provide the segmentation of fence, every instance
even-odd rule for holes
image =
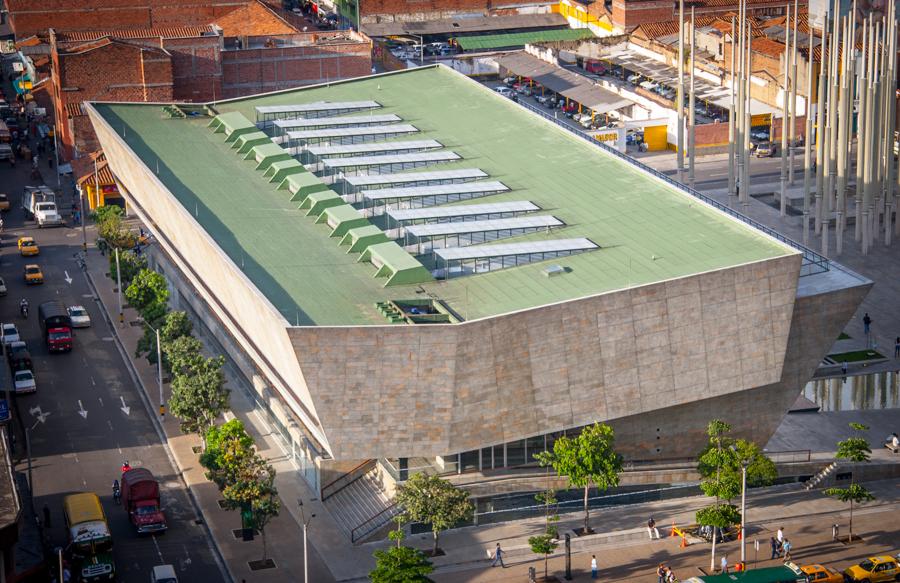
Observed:
[[[605,144],[594,139],[588,134],[570,126],[557,117],[527,103],[519,101],[520,105],[545,118],[569,132],[593,144],[606,152],[684,192],[772,237],[781,242],[800,251],[803,256],[803,264],[801,268],[801,276],[811,275],[830,271],[830,261],[825,257],[763,224],[692,188],[679,182],[664,174]]]

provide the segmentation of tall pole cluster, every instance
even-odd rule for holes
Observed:
[[[676,90],[677,124],[677,159],[678,177],[679,181],[683,181],[684,159],[684,65],[685,58],[684,49],[684,0],[679,0],[679,37],[678,60],[678,81]]]
[[[751,121],[750,92],[752,41],[751,27],[747,20],[746,0],[740,0],[737,24],[732,18],[731,71],[729,117],[729,147],[728,151],[729,171],[729,204],[739,203],[746,211],[750,201],[749,177],[750,173],[750,133]]]
[[[823,32],[815,123],[816,131],[815,232],[821,236],[822,254],[830,254],[829,229],[834,226],[835,254],[843,253],[849,216],[854,218],[853,238],[865,256],[879,239],[889,246],[899,227],[893,218],[899,202],[900,176],[894,158],[894,129],[896,121],[897,43],[896,7],[888,2],[888,13],[877,20],[871,15],[859,25],[855,20],[855,4],[850,15],[840,17],[839,0],[835,0],[830,25],[823,27]],[[803,234],[804,241],[808,241],[811,180],[808,176],[811,155],[805,155]],[[811,106],[807,106],[807,133],[813,128]],[[811,94],[812,63],[808,63],[809,89]],[[806,151],[811,150],[807,139]]]

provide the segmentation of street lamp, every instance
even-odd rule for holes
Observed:
[[[164,417],[165,413],[165,406],[163,392],[162,358],[161,351],[160,331],[145,321],[145,325],[155,332],[156,338],[157,360],[158,385],[159,399],[159,411],[160,417]]]
[[[311,514],[308,519],[305,516],[302,499],[297,500],[301,515],[301,519],[303,536],[303,543],[304,583],[308,583],[308,570],[307,533],[308,527],[312,519],[315,518],[315,514]]]
[[[746,554],[746,545],[745,547],[746,537],[745,527],[746,521],[746,476],[749,460],[740,458],[742,479],[741,490],[741,514],[740,537],[741,542],[740,547],[741,570],[745,569]],[[735,454],[739,453],[733,444],[731,448]]]

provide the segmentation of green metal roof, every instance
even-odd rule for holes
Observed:
[[[465,51],[486,50],[516,47],[522,47],[528,44],[543,42],[578,40],[595,37],[589,29],[583,28],[581,29],[561,29],[525,32],[460,37],[455,39],[459,46]]]
[[[327,208],[317,220],[316,223],[326,223],[334,226],[330,237],[342,237],[352,228],[358,228],[370,225],[369,221],[356,209],[348,204],[344,204],[337,206]]]
[[[469,320],[795,253],[793,249],[776,241],[559,128],[479,84],[444,67],[425,67],[396,73],[218,103],[218,112],[239,112],[247,119],[255,117],[254,106],[371,99],[382,104],[381,112],[393,113],[421,127],[421,139],[437,139],[464,157],[461,161],[443,165],[442,169],[477,167],[512,190],[483,198],[483,202],[531,201],[568,224],[551,234],[535,233],[502,242],[587,237],[602,249],[551,261],[568,269],[564,275],[550,279],[541,273],[548,261],[447,280],[383,288],[384,279],[374,279],[372,265],[358,261],[363,246],[373,244],[377,236],[368,226],[350,230],[340,243],[297,206],[318,188],[324,195],[329,188],[310,172],[288,175],[277,190],[251,160],[243,161],[223,138],[206,127],[209,118],[170,119],[158,104],[94,104],[97,110],[118,133],[154,173],[159,160],[159,178],[192,215],[198,207],[197,221],[291,323],[330,325],[384,324],[384,317],[374,308],[375,302],[416,297],[419,286]],[[350,242],[359,246],[348,254]]]
[[[224,132],[226,135],[226,142],[232,142],[241,135],[257,131],[255,124],[248,119],[242,114],[238,112],[229,113],[217,115],[208,125],[217,132]]]
[[[422,283],[432,281],[432,277],[429,271],[418,261],[396,243],[389,241],[368,246],[361,255],[359,261],[374,263],[378,269],[374,277],[381,278],[387,278],[386,286]]]

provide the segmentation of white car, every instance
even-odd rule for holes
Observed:
[[[67,311],[70,317],[73,328],[91,327],[91,322],[90,317],[85,308],[79,305],[67,307]]]
[[[153,569],[150,580],[151,583],[178,583],[178,581],[173,565],[157,565]]]
[[[511,97],[513,93],[513,90],[508,87],[502,86],[494,88],[496,89],[494,90],[499,94],[505,97]]]
[[[16,394],[23,393],[32,393],[36,391],[36,384],[32,370],[21,370],[14,373],[14,389]]]
[[[0,337],[4,346],[6,346],[13,342],[20,341],[20,336],[15,324],[11,323],[5,323],[0,326]]]

